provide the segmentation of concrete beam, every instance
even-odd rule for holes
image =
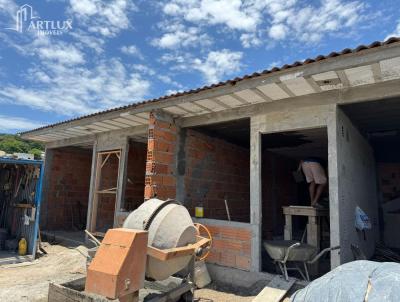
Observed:
[[[46,148],[51,149],[64,147],[69,146],[74,146],[84,144],[94,144],[96,137],[95,135],[90,135],[88,136],[83,136],[72,138],[64,139],[52,142],[46,143]]]
[[[114,141],[118,137],[122,137],[133,138],[138,135],[147,135],[148,125],[142,125],[140,126],[127,128],[118,130],[114,130],[107,132],[99,133],[95,135],[82,136],[78,137],[59,140],[52,142],[46,143],[46,148],[52,149],[53,148],[58,148],[83,144],[94,144],[94,142],[102,138],[107,137],[104,139],[110,142]]]
[[[294,108],[331,104],[343,104],[379,100],[396,97],[400,97],[400,80],[394,80],[370,85],[360,86],[338,90],[333,90],[297,97],[289,98],[267,103],[256,104],[203,115],[195,117],[190,117],[181,119],[181,127],[192,127],[202,125],[212,124],[245,118],[248,118],[255,115],[263,113],[271,112],[288,111]]]

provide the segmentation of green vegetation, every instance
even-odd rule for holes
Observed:
[[[25,140],[22,139],[16,135],[4,134],[0,134],[0,150],[11,154],[15,152],[20,153],[30,153],[35,155],[35,158],[40,159],[41,152],[43,152],[45,147],[41,144],[36,142],[32,142]]]

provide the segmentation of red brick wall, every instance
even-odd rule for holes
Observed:
[[[46,174],[41,217],[41,227],[48,230],[65,229],[69,230],[73,229],[72,220],[76,226],[82,225],[86,227],[86,220],[89,192],[91,171],[92,151],[78,148],[62,148],[50,150],[48,158],[45,164]]]
[[[250,184],[250,155],[248,149],[227,142],[221,139],[211,137],[193,130],[189,129],[186,134],[185,149],[185,175],[184,179],[185,189],[185,196],[184,201],[190,212],[194,217],[194,208],[198,205],[202,204],[204,208],[204,217],[209,218],[227,220],[227,215],[224,200],[225,196],[227,198],[231,217],[233,221],[249,222],[250,218]]]
[[[297,162],[288,158],[278,155],[268,151],[264,151],[262,158],[262,202],[263,222],[262,226],[263,238],[268,239],[272,239],[272,235],[283,234],[284,222],[284,217],[282,213],[282,206],[286,206],[298,203],[297,186],[293,178],[292,173],[296,168]]]
[[[151,113],[149,121],[147,155],[145,187],[145,200],[154,197],[161,199],[175,198],[176,196],[175,160],[175,155],[177,139],[177,128],[170,120],[157,113]]]
[[[136,209],[144,200],[145,175],[146,165],[147,145],[142,143],[135,142],[131,142],[129,145],[128,159],[127,166],[127,176],[125,188],[124,203],[122,206],[126,211],[132,211]]]
[[[244,228],[229,226],[218,226],[210,224],[204,224],[209,230],[213,238],[213,243],[211,252],[206,261],[224,266],[237,268],[245,270],[250,270],[251,264],[251,230]]]

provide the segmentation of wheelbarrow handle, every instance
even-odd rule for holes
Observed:
[[[285,256],[283,260],[283,263],[286,263],[292,249],[293,249],[301,245],[299,242],[297,243],[295,243],[288,248],[286,252]]]
[[[325,253],[335,250],[340,249],[340,246],[333,246],[335,247],[330,247],[326,248],[319,253],[312,259],[309,261],[307,261],[307,264],[312,264],[319,260]]]

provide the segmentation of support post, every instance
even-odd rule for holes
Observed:
[[[292,215],[285,215],[285,220],[284,235],[284,239],[287,240],[292,240],[293,236],[292,235]]]
[[[262,157],[261,154],[261,134],[258,129],[258,124],[252,117],[251,122],[250,145],[250,221],[252,229],[251,250],[251,270],[256,272],[261,271],[261,248],[262,204],[261,187],[262,189],[261,164]]]

